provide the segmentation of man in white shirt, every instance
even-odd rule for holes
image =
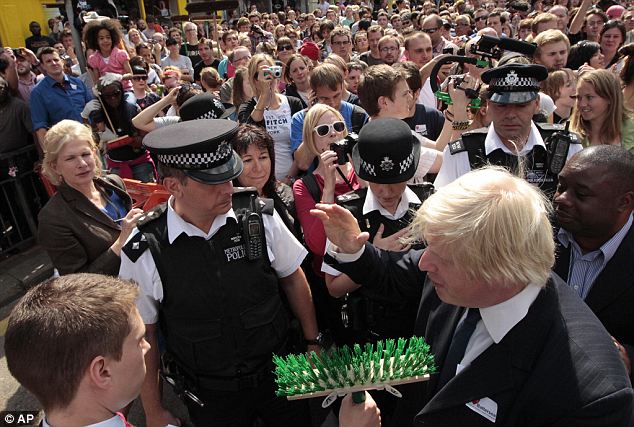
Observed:
[[[549,194],[553,193],[557,184],[557,171],[552,170],[548,159],[549,152],[538,127],[532,122],[532,117],[539,109],[539,82],[547,78],[547,69],[541,65],[508,64],[485,72],[482,76],[483,82],[488,83],[488,113],[493,121],[489,128],[466,133],[458,140],[449,143],[444,152],[443,164],[433,184],[438,188],[444,186],[471,170],[488,163],[516,169],[520,158],[525,159],[525,179]],[[580,143],[570,143],[565,160],[583,148]],[[454,129],[459,129],[460,122],[453,122]]]
[[[403,252],[380,251],[367,242],[368,234],[360,232],[352,215],[340,206],[319,204],[312,213],[322,219],[329,241],[325,261],[376,295],[395,301],[409,298],[423,290],[413,334],[424,337],[432,350],[439,373],[427,381],[400,388],[403,396],[393,420],[393,425],[486,426],[493,424],[520,426],[574,425],[631,426],[634,391],[611,338],[591,311],[559,277],[550,273],[555,259],[555,247],[548,215],[548,202],[534,186],[500,168],[486,167],[468,173],[430,196],[419,210],[412,226],[411,240],[426,242],[426,249]],[[368,411],[366,406],[348,407],[339,418],[347,421],[346,427],[359,426],[354,413]]]
[[[231,148],[231,139],[238,129],[237,122],[217,119],[202,119],[175,124],[155,130],[145,137],[144,144],[157,156],[159,173],[170,196],[169,202],[147,213],[123,249],[120,276],[132,279],[139,285],[140,294],[137,305],[146,327],[148,340],[154,348],[145,356],[148,372],[141,395],[148,425],[178,424],[176,418],[162,406],[158,377],[159,361],[157,335],[159,316],[168,356],[183,376],[184,386],[191,394],[185,401],[194,425],[251,426],[257,416],[275,420],[278,426],[309,425],[307,406],[275,396],[271,362],[272,353],[285,353],[288,333],[287,314],[279,294],[280,289],[285,292],[290,306],[302,325],[305,340],[313,342],[310,350],[318,350],[318,334],[310,290],[300,265],[307,252],[286,227],[276,212],[249,192],[234,192],[232,182],[242,171],[242,160]]]

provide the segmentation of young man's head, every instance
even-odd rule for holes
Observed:
[[[368,66],[364,62],[355,60],[347,64],[347,70],[348,72],[345,78],[346,86],[347,90],[352,93],[357,94],[358,89],[358,85],[362,74]]]
[[[433,49],[431,39],[428,34],[421,32],[414,32],[406,37],[404,44],[405,50],[408,60],[413,62],[420,67],[419,68],[423,66],[433,59]]]
[[[420,73],[420,67],[412,61],[397,62],[393,67],[394,69],[402,74],[406,81],[412,93],[413,101],[411,104],[409,118],[415,113],[416,105],[416,101],[418,98],[423,85],[423,82]]]
[[[383,62],[388,65],[392,65],[398,61],[400,54],[400,43],[398,38],[394,36],[390,35],[386,35],[381,38],[379,42],[379,47],[380,57]]]
[[[534,56],[534,62],[543,65],[550,71],[557,70],[565,67],[570,49],[570,43],[566,35],[559,30],[551,29],[540,33],[532,40],[537,46]]]
[[[377,25],[373,25],[368,28],[367,33],[369,48],[371,53],[373,57],[377,58],[380,56],[379,49],[379,41],[383,36],[384,32],[383,28]]]
[[[344,76],[342,72],[336,65],[330,64],[321,64],[313,69],[310,74],[309,79],[311,88],[314,92],[318,103],[325,104],[339,111],[344,88]]]
[[[347,28],[339,26],[334,29],[330,34],[330,41],[332,52],[340,56],[347,62],[350,60],[352,51],[352,39],[350,31]]]
[[[47,281],[30,290],[15,307],[10,315],[5,341],[5,350],[8,367],[12,375],[41,402],[49,418],[63,411],[95,411],[94,418],[98,418],[101,410],[106,418],[91,420],[90,424],[110,418],[114,413],[128,404],[138,396],[145,377],[144,356],[150,346],[145,340],[145,328],[135,305],[139,290],[135,285],[117,278],[100,275],[82,273],[63,276]]]
[[[379,65],[368,67],[362,75],[358,88],[358,94],[361,105],[371,117],[392,117],[402,119],[409,117],[411,105],[414,101],[411,91],[403,75],[386,64]]]
[[[498,37],[501,37],[503,32],[502,30],[502,26],[506,21],[504,17],[501,13],[497,12],[491,12],[488,16],[486,23],[486,26],[492,28],[496,31]]]

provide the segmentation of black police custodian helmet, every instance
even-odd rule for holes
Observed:
[[[521,104],[529,102],[537,98],[540,87],[539,82],[545,80],[548,74],[546,67],[539,65],[517,64],[510,64],[489,70],[482,74],[482,81],[488,84],[488,97],[492,102],[500,104]]]
[[[238,129],[238,124],[232,121],[219,119],[206,119],[183,122],[157,129],[151,132],[144,138],[143,143],[150,152],[156,154],[158,161],[169,167],[181,170],[189,177],[204,184],[218,184],[228,182],[239,176],[243,168],[242,162],[238,154],[231,148],[229,141]]]
[[[410,128],[404,121],[393,118],[373,119],[362,128],[359,134],[358,143],[354,146],[352,154],[352,161],[356,174],[362,179],[373,183],[388,184],[404,182],[413,177],[416,171],[420,157],[420,144],[418,140],[412,133]]]

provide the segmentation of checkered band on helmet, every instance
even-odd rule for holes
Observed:
[[[365,160],[361,159],[361,166],[368,174],[372,176],[376,176],[375,168],[374,165],[364,161]]]
[[[193,153],[179,154],[157,154],[158,160],[166,165],[180,169],[209,169],[225,162],[232,156],[232,150],[230,146],[227,142],[222,142],[214,152]]]
[[[497,91],[502,89],[505,91],[538,91],[540,87],[537,79],[533,77],[521,77],[514,75],[507,75],[506,77],[492,78],[489,84],[489,91]]]
[[[404,159],[404,160],[399,163],[399,173],[402,174],[406,172],[412,164],[414,160],[414,154],[413,152]]]
[[[196,117],[196,120],[207,119],[215,119],[219,117],[216,113],[216,111],[214,110],[210,110],[203,114],[203,115]]]

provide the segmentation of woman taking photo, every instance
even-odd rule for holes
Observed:
[[[90,128],[72,120],[63,120],[51,128],[46,134],[43,173],[57,188],[57,192],[39,213],[38,240],[45,249],[59,273],[63,275],[78,272],[88,272],[112,275],[118,275],[121,249],[142,213],[141,209],[131,209],[131,200],[121,179],[115,175],[101,176],[101,162]]]
[[[275,65],[272,57],[262,54],[256,54],[249,62],[248,70],[249,80],[254,93],[254,97],[239,107],[238,122],[254,124],[263,128],[272,136],[275,142],[276,168],[274,172],[277,179],[290,184],[290,177],[297,176],[298,170],[293,161],[290,144],[291,116],[304,108],[299,99],[279,94],[277,89],[280,79],[274,76],[271,68]]]
[[[630,151],[634,151],[634,121],[624,108],[620,82],[614,74],[607,70],[594,70],[582,74],[579,78],[577,86],[577,105],[571,120],[571,130],[579,134],[583,139],[583,146],[604,144],[609,145],[616,145],[621,144]]]
[[[297,98],[301,101],[303,108],[308,108],[309,96],[311,90],[310,86],[309,77],[311,64],[308,58],[299,54],[294,54],[289,59],[287,65],[284,70],[284,79],[287,83],[285,93],[287,96],[291,96]]]
[[[349,161],[342,165],[337,164],[338,157],[336,152],[330,149],[331,144],[341,140],[347,136],[346,126],[340,112],[324,104],[316,104],[307,111],[303,126],[303,139],[302,146],[318,158],[318,166],[312,174],[294,182],[293,188],[298,218],[303,229],[305,241],[309,249],[314,256],[313,263],[314,272],[323,278],[321,267],[325,246],[326,237],[322,221],[310,214],[316,203],[335,203],[337,196],[360,188],[360,186],[353,168]],[[307,179],[313,181],[321,193],[320,200],[316,200],[310,189],[312,183],[306,184]]]
[[[295,209],[293,195],[291,187],[277,180],[274,175],[275,163],[274,142],[272,137],[263,129],[253,125],[246,124],[239,127],[238,131],[231,141],[231,146],[241,157],[243,164],[243,171],[237,179],[233,181],[234,186],[255,187],[260,197],[273,199],[275,210],[280,216],[289,230],[301,241],[301,230],[295,214]]]

